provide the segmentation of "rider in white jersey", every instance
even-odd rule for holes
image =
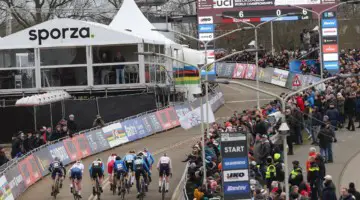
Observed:
[[[161,193],[162,180],[163,176],[166,176],[166,184],[165,189],[167,193],[169,189],[169,176],[172,175],[171,172],[172,167],[172,163],[170,157],[169,158],[165,152],[164,154],[159,160],[157,166],[158,171],[159,169],[159,192]]]

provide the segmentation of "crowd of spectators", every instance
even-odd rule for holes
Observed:
[[[354,183],[350,183],[348,187],[341,187],[339,196],[332,181],[332,176],[326,173],[326,166],[334,162],[332,144],[337,142],[337,131],[345,128],[349,131],[355,131],[356,127],[360,129],[360,78],[355,76],[344,79],[340,78],[327,82],[321,87],[312,88],[297,94],[288,100],[286,107],[285,117],[290,130],[287,137],[288,149],[284,152],[282,140],[275,141],[271,139],[276,133],[280,123],[272,124],[269,119],[269,115],[280,111],[281,105],[279,101],[275,100],[259,109],[245,110],[241,113],[235,112],[224,124],[212,123],[208,136],[204,134],[205,140],[206,178],[207,182],[204,186],[202,182],[203,173],[201,141],[194,146],[192,152],[184,162],[189,162],[188,173],[187,192],[190,199],[199,200],[220,196],[222,192],[220,142],[220,136],[222,132],[229,132],[240,131],[248,135],[250,179],[253,199],[285,199],[284,181],[288,181],[290,188],[290,199],[333,200],[339,199],[356,200],[360,199]],[[293,146],[302,144],[308,141],[312,143],[306,163],[301,163],[297,160],[291,160],[293,167],[290,171],[290,177],[284,177],[284,169],[283,154],[294,155]],[[351,60],[360,53],[352,52],[345,54],[341,54],[341,68],[340,73],[345,74],[358,73],[357,59]],[[271,172],[271,165],[277,170]],[[357,120],[359,124],[355,126]]]
[[[13,135],[12,139],[11,154],[12,159],[20,157],[28,152],[41,146],[49,142],[58,140],[67,136],[72,137],[73,134],[77,132],[77,125],[75,121],[75,117],[72,113],[67,120],[65,119],[60,120],[53,130],[51,127],[42,126],[38,131],[25,133],[21,131]],[[5,161],[0,163],[0,166],[6,163],[9,160],[3,159]],[[1,157],[2,157],[0,154],[0,161],[2,160]]]

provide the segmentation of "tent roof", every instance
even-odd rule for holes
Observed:
[[[116,15],[113,19],[109,26],[112,29],[121,31],[126,30],[131,30],[131,32],[144,38],[145,39],[152,40],[166,44],[175,44],[173,41],[167,38],[159,32],[154,31],[150,30],[155,28],[148,20],[143,14],[136,4],[134,0],[127,0],[123,2],[121,7]]]
[[[130,32],[118,30],[115,30],[108,26],[102,24],[77,20],[64,18],[62,19],[56,19],[50,20],[18,32],[5,37],[0,40],[0,49],[13,49],[26,48],[49,47],[74,46],[95,45],[118,44],[133,44],[142,43],[144,39]],[[54,29],[53,36],[57,37],[60,32],[61,35],[59,39],[54,39],[50,36],[46,37],[47,34],[51,34]],[[71,36],[76,30],[70,28],[77,29],[75,35]],[[39,39],[40,34],[42,35],[43,39]],[[84,29],[80,31],[83,27]]]

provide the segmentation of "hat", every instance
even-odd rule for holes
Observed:
[[[332,176],[330,175],[326,175],[324,178],[325,180],[330,181],[332,180]]]
[[[295,160],[291,163],[294,165],[299,165],[299,161]]]
[[[71,114],[70,113],[69,118],[74,118],[74,116],[75,115]]]
[[[310,147],[309,152],[316,152],[316,148],[314,147]]]

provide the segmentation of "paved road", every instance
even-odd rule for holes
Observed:
[[[109,155],[114,152],[123,155],[130,150],[135,149],[133,150],[139,151],[146,147],[155,154],[155,160],[157,161],[164,151],[173,159],[173,176],[171,180],[169,193],[167,199],[170,199],[173,191],[179,182],[186,163],[181,162],[190,151],[191,147],[199,137],[199,128],[195,128],[185,132],[182,128],[177,128],[170,131],[154,135],[141,140],[130,143],[101,153],[83,160],[86,169],[90,163],[98,157],[102,158],[103,161],[106,161]],[[224,85],[222,88],[227,103],[215,113],[217,118],[230,116],[234,110],[240,110],[251,108],[256,106],[256,92],[233,85]],[[41,200],[52,199],[50,196],[51,181],[50,177],[46,177],[28,189],[19,199],[24,200]],[[153,182],[149,188],[149,192],[146,199],[159,199],[161,195],[157,192],[158,182],[158,177],[156,170],[153,170]],[[93,200],[94,199],[91,195],[92,186],[86,170],[85,172],[83,182],[83,189],[82,193],[83,199]],[[71,199],[72,197],[69,191],[69,182],[67,178],[64,182],[64,186],[57,199]],[[288,91],[286,89],[262,83],[260,87],[278,94]],[[101,199],[108,200],[118,199],[118,197],[114,197],[110,191],[108,182],[105,182],[104,191]],[[125,198],[129,200],[135,200],[135,188],[132,188],[131,194]],[[268,102],[271,97],[261,94],[260,98],[263,99],[261,104]],[[255,85],[255,82],[251,81],[242,81],[249,84]]]

